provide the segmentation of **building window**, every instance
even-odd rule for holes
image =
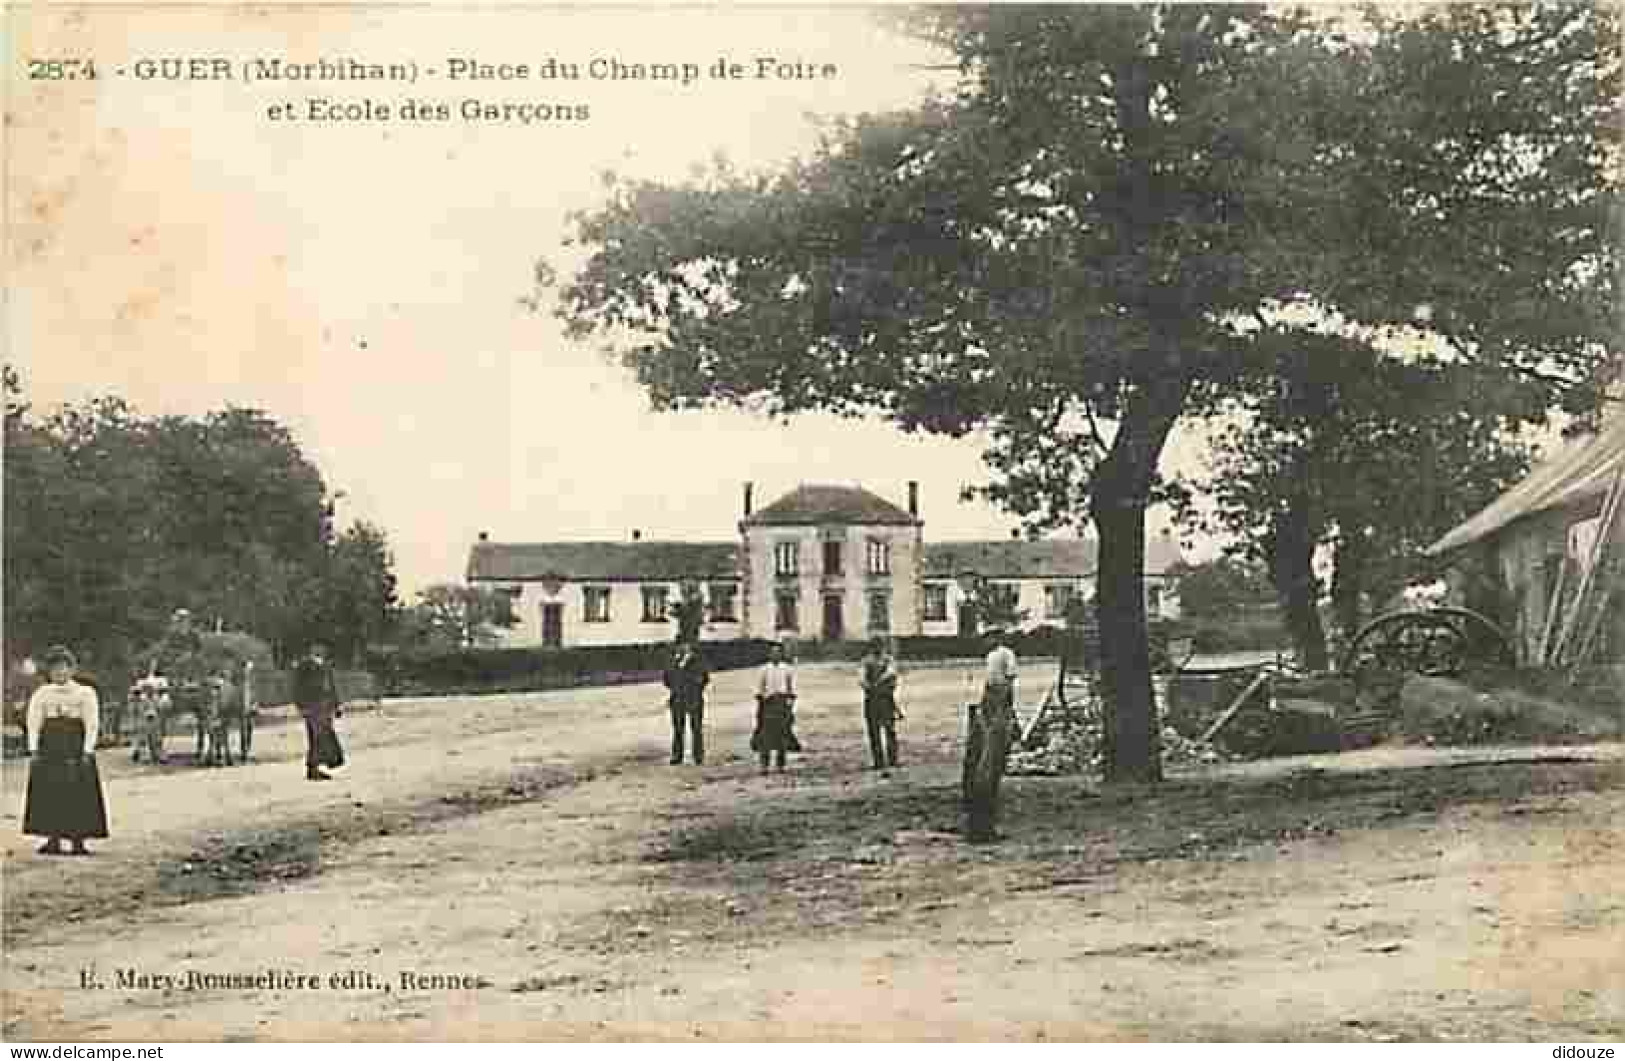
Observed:
[[[924,586],[923,619],[928,622],[943,622],[948,620],[948,588],[946,584],[936,583],[929,583]]]
[[[1066,584],[1046,585],[1046,619],[1064,619],[1073,598],[1073,586]]]
[[[737,622],[737,606],[738,586],[731,583],[712,583],[709,588],[709,611],[711,620],[718,622]]]
[[[795,541],[783,541],[775,544],[774,553],[776,576],[795,576],[799,570],[799,543]]]
[[[642,587],[643,611],[642,621],[646,623],[665,622],[669,618],[668,605],[668,587],[663,585]]]
[[[610,589],[606,587],[590,587],[583,587],[584,603],[584,618],[586,622],[601,623],[606,623],[610,621]]]
[[[498,625],[508,626],[515,623],[520,613],[519,602],[522,595],[522,588],[510,586],[497,587],[492,597],[494,618]]]
[[[870,576],[882,576],[890,574],[890,546],[888,542],[881,540],[870,540],[867,544],[867,571]]]
[[[890,626],[891,594],[885,591],[875,591],[868,594],[869,610],[869,633],[874,634],[883,634],[889,632]]]
[[[799,618],[798,595],[792,591],[780,591],[775,596],[775,629],[781,631],[795,631],[799,629]]]
[[[836,540],[827,540],[822,543],[823,553],[823,570],[825,575],[834,576],[839,576],[843,574],[843,542]]]

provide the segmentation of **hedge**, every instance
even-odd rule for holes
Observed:
[[[467,693],[526,692],[594,685],[606,685],[657,680],[673,650],[670,642],[655,643],[581,647],[562,649],[520,648],[477,649],[425,652],[377,652],[369,654],[366,668],[377,676],[383,696],[419,696]],[[759,640],[704,642],[701,649],[711,670],[736,670],[766,663],[770,642]]]
[[[377,678],[380,696],[418,696],[535,691],[658,680],[672,652],[670,642],[549,649],[532,647],[423,651],[376,651],[368,654],[365,667]],[[982,658],[989,648],[982,638],[908,636],[893,639],[899,659],[906,662]],[[765,664],[772,641],[757,639],[702,642],[702,651],[712,671],[739,670]],[[829,642],[788,640],[794,662],[857,661],[868,651],[868,641]],[[1073,636],[1062,627],[1044,626],[1013,635],[1009,645],[1021,657],[1055,657]],[[1155,624],[1151,635],[1154,663],[1162,657],[1170,629],[1164,624]]]

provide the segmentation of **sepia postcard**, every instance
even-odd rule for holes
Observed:
[[[107,2],[6,4],[4,16],[4,709],[1,1035],[9,1042],[624,1041],[1545,1042],[1568,1057],[1625,1036],[1625,355],[1621,339],[1621,35],[1617,5],[944,5]]]

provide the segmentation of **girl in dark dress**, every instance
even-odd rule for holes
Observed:
[[[47,651],[44,661],[49,679],[31,697],[27,713],[29,750],[32,756],[27,785],[23,834],[47,837],[39,853],[87,855],[85,839],[108,837],[106,810],[94,755],[99,728],[99,701],[95,689],[73,681],[76,662],[68,648],[56,646]],[[63,852],[62,840],[71,841],[71,852]]]

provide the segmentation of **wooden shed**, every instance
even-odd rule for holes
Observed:
[[[1458,560],[1452,581],[1468,604],[1491,612],[1512,637],[1521,664],[1536,666],[1625,660],[1625,464],[1625,416],[1617,407],[1597,434],[1572,441],[1499,498],[1434,543],[1427,552]]]

